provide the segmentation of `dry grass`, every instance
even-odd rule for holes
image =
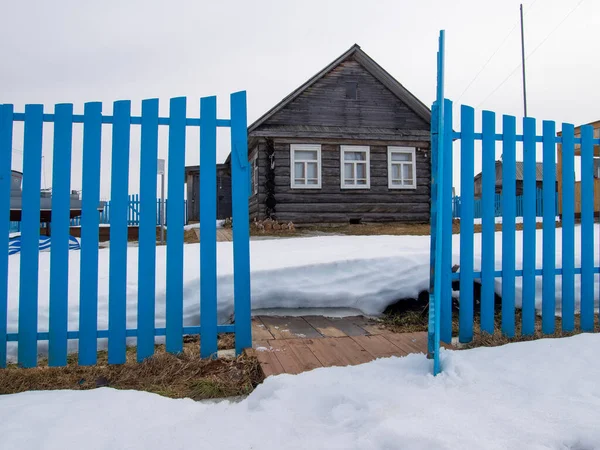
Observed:
[[[195,400],[243,395],[250,393],[263,379],[259,364],[256,358],[246,355],[233,359],[220,359],[214,360],[200,359],[198,337],[185,337],[183,353],[176,355],[167,353],[163,345],[156,345],[155,355],[141,363],[136,362],[136,349],[132,347],[126,350],[126,363],[121,365],[108,365],[107,351],[98,351],[98,363],[94,366],[77,366],[77,354],[69,355],[67,367],[49,368],[46,361],[41,361],[39,367],[31,369],[23,369],[12,365],[0,372],[0,395],[35,390],[45,390],[68,389],[83,390],[106,386],[118,389],[132,389],[156,393],[171,398],[191,398]],[[231,348],[233,335],[220,336],[219,348]]]
[[[562,332],[562,321],[560,317],[555,317],[555,332],[551,334],[542,334],[542,316],[535,316],[535,330],[533,335],[522,335],[522,317],[521,310],[517,310],[515,314],[515,337],[509,338],[501,332],[501,312],[496,312],[495,317],[495,333],[491,334],[480,331],[480,318],[477,314],[474,318],[474,333],[473,340],[467,344],[461,344],[460,348],[466,349],[484,346],[490,347],[502,345],[513,342],[520,342],[546,338],[556,338],[567,337],[582,333],[580,326],[580,317],[576,314],[575,321],[575,330],[570,332]],[[428,307],[421,310],[411,310],[399,313],[386,314],[382,321],[383,325],[391,331],[401,333],[427,331],[428,327]],[[459,325],[458,314],[455,310],[452,317],[453,325],[453,336],[457,338]],[[594,332],[600,332],[600,323],[596,315]]]
[[[545,335],[542,331],[542,317],[536,315],[535,320],[534,335],[522,335],[522,315],[520,310],[517,310],[515,317],[515,337],[508,337],[501,332],[501,317],[500,312],[496,314],[495,327],[497,331],[493,334],[479,331],[480,327],[479,322],[476,323],[473,340],[469,343],[460,345],[465,349],[485,346],[490,347],[504,345],[509,343],[529,341],[547,338],[562,338],[584,333],[580,327],[580,315],[575,315],[575,327],[573,331],[562,331],[562,321],[561,317],[555,317],[554,329],[554,333]],[[600,332],[600,325],[596,314],[595,319],[594,333]],[[458,332],[456,329],[453,334]]]
[[[420,224],[391,222],[389,223],[372,223],[350,224],[318,225],[303,225],[297,226],[295,230],[261,231],[252,226],[250,232],[252,236],[267,236],[296,237],[309,236],[317,234],[366,235],[392,235],[396,236],[403,235],[430,236],[430,224]],[[456,220],[453,223],[453,234],[460,234],[460,221]],[[479,223],[474,226],[474,231],[478,233],[482,232],[482,227]],[[523,224],[519,222],[516,226],[516,230],[523,230]],[[495,224],[496,231],[502,231],[502,224]],[[542,229],[542,223],[536,223],[536,229]],[[556,228],[560,228],[562,223],[556,222]]]

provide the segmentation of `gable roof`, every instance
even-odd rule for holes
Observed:
[[[374,77],[419,116],[430,124],[431,120],[431,110],[410,92],[362,50],[358,44],[354,44],[351,48],[287,96],[280,102],[249,126],[248,133],[252,132],[291,102],[311,86],[344,61],[351,57],[356,61]]]

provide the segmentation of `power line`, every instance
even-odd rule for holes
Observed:
[[[526,57],[525,60],[529,59],[549,38],[570,16],[585,0],[580,0],[551,31],[546,36]],[[483,104],[494,94],[516,73],[519,68],[521,68],[521,64],[518,64],[502,82],[482,101],[476,106],[476,110]]]
[[[456,101],[459,102],[460,100],[478,78],[487,66],[505,44],[519,24],[519,21],[517,21],[510,30],[504,38],[501,43],[486,61],[474,77],[468,84],[460,95]],[[525,14],[526,16],[537,1],[538,0],[534,0],[529,6],[528,10]]]

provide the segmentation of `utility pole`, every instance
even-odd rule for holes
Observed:
[[[522,76],[523,92],[524,112],[524,116],[527,117],[527,108],[526,85],[526,80],[525,57],[525,53],[524,34],[523,11],[523,4],[521,4],[520,7],[521,34],[521,39],[522,61]]]

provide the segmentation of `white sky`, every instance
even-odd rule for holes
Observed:
[[[519,1],[508,0],[338,1],[225,1],[221,2],[132,0],[78,1],[1,1],[2,25],[0,29],[0,103],[14,103],[18,112],[28,103],[44,103],[46,112],[52,112],[54,103],[74,102],[76,113],[82,113],[84,101],[105,101],[104,112],[111,113],[113,100],[131,99],[133,113],[139,113],[142,98],[160,97],[162,115],[168,115],[168,98],[187,95],[189,116],[199,116],[199,96],[219,95],[219,118],[228,118],[229,93],[247,89],[249,124],[347,49],[356,43],[427,105],[431,105],[435,94],[437,36],[442,27],[447,33],[446,74],[446,97],[481,108],[522,117],[522,102],[520,69],[490,97],[491,92],[520,64],[520,39],[518,25],[469,90],[460,95],[519,20]],[[600,2],[596,0],[525,0],[526,54],[548,38],[527,61],[529,116],[578,124],[600,119],[598,79],[600,63],[597,52],[597,31],[600,27]],[[105,127],[102,166],[102,198],[110,197],[110,128]],[[130,193],[139,192],[139,133],[132,133]],[[81,187],[81,132],[76,128],[74,138],[72,185],[75,190]],[[45,134],[43,185],[51,186],[51,125]],[[198,164],[198,135],[188,131],[186,164]],[[21,170],[22,126],[15,127],[13,167]],[[221,132],[218,160],[223,161],[229,152],[228,133]],[[166,156],[166,132],[161,131],[161,156]],[[574,7],[578,7],[559,28],[547,37]]]

